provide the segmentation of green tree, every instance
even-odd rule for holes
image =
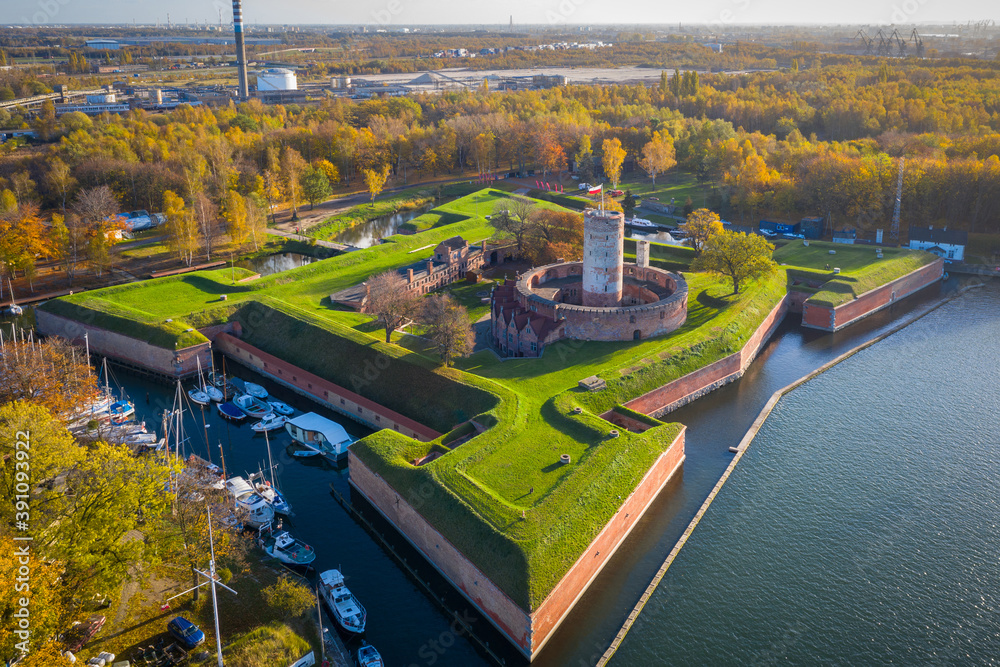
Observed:
[[[722,232],[723,228],[720,217],[715,213],[707,209],[702,208],[688,214],[686,221],[680,228],[687,234],[687,243],[699,253],[703,250],[709,238]]]
[[[430,295],[424,302],[422,318],[427,327],[426,336],[437,345],[444,366],[450,366],[452,359],[466,356],[471,353],[475,342],[475,337],[466,308],[457,303],[453,297],[447,294]]]
[[[776,265],[772,258],[774,246],[761,235],[740,233],[724,230],[720,233],[714,234],[709,237],[700,255],[696,257],[692,265],[693,270],[711,272],[728,278],[733,283],[733,294],[739,294],[741,287],[748,281],[762,277],[776,270]]]
[[[316,603],[311,588],[287,576],[282,576],[275,583],[261,590],[262,596],[267,604],[286,618],[297,618],[303,615],[314,607]]]
[[[332,192],[329,179],[323,169],[313,166],[309,166],[304,172],[302,178],[302,190],[306,200],[310,202],[311,209],[318,202],[323,202],[331,196]]]
[[[630,190],[626,190],[625,195],[621,203],[623,211],[627,219],[633,217],[636,206],[636,199]]]
[[[576,168],[582,182],[588,182],[592,180],[594,175],[593,171],[594,167],[591,137],[585,134],[581,136],[579,147],[574,159],[576,163]]]

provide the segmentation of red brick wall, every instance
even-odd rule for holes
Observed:
[[[206,342],[175,351],[153,346],[146,342],[98,327],[36,309],[36,320],[39,331],[45,335],[56,335],[82,345],[86,333],[91,351],[115,360],[169,377],[188,377],[197,373],[197,359],[200,358],[202,369],[211,364],[209,343]]]
[[[888,284],[865,293],[849,302],[835,308],[805,303],[803,309],[803,325],[807,327],[835,331],[890,305],[894,302],[924,288],[940,279],[943,273],[944,264],[942,258],[937,260]]]
[[[768,315],[740,351],[675,380],[626,403],[626,407],[648,415],[659,416],[666,413],[740,377],[780,323],[789,308],[787,295]]]
[[[622,543],[671,476],[681,468],[685,457],[685,430],[681,430],[670,448],[662,454],[633,492],[625,501],[616,514],[536,610],[531,614],[532,624],[532,653],[536,655]]]
[[[340,386],[277,358],[226,333],[220,333],[215,340],[215,348],[247,366],[302,394],[306,395],[329,408],[375,429],[388,428],[418,440],[427,441],[440,437],[440,433]]]
[[[681,430],[669,449],[660,456],[614,516],[536,610],[529,615],[497,587],[457,549],[432,526],[384,480],[349,452],[350,481],[407,539],[513,643],[527,656],[535,656],[622,543],[669,479],[683,465],[685,431]]]
[[[505,594],[442,535],[435,529],[402,497],[382,478],[370,469],[349,451],[349,474],[351,484],[389,520],[404,537],[440,572],[479,609],[484,615],[526,655],[531,655],[530,615]]]

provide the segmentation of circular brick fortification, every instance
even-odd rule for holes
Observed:
[[[642,267],[631,263],[623,265],[622,301],[620,305],[609,307],[583,306],[584,290],[584,265],[581,261],[538,267],[521,276],[516,285],[517,299],[523,309],[557,320],[563,319],[562,337],[582,340],[605,341],[637,340],[668,333],[680,327],[686,320],[688,287],[683,277],[654,267]]]

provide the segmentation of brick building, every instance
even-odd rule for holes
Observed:
[[[429,259],[398,269],[398,273],[405,279],[407,289],[425,294],[465,278],[468,272],[503,263],[512,255],[512,246],[493,244],[485,242],[481,245],[471,245],[459,235],[445,240],[437,245]],[[367,297],[367,287],[365,282],[350,288],[331,294],[331,302],[346,306],[359,311],[363,311]]]
[[[638,340],[671,332],[683,324],[687,314],[687,285],[679,275],[649,266],[649,241],[637,241],[636,263],[625,264],[623,256],[624,218],[619,212],[587,211],[585,215],[583,261],[554,264],[535,268],[495,288],[491,297],[491,341],[501,355],[511,357],[539,357],[547,344],[564,338],[597,341]]]

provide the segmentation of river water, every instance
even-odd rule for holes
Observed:
[[[729,446],[737,444],[772,392],[894,325],[901,317],[925,307],[956,286],[953,282],[944,286],[936,285],[838,334],[802,330],[796,318],[790,316],[743,378],[673,413],[671,418],[689,426],[683,474],[673,480],[582,599],[533,664],[543,665],[592,665],[604,650],[660,565],[730,461]],[[490,663],[469,639],[452,631],[450,619],[343,508],[329,494],[330,485],[349,495],[346,470],[307,459],[293,459],[285,451],[289,436],[282,434],[272,438],[279,488],[286,492],[296,512],[292,531],[317,549],[317,571],[342,565],[351,587],[369,610],[368,640],[380,650],[389,665],[485,665]],[[692,611],[675,612],[675,595],[662,604],[646,608],[615,661],[620,665],[712,661],[714,654],[672,656],[677,644],[669,628],[694,616]],[[212,458],[218,463],[220,442],[230,475],[255,470],[266,463],[264,440],[245,426],[235,427],[221,420],[213,410],[206,412]],[[136,403],[140,417],[157,426],[159,412],[170,405],[172,389],[116,368],[115,372]],[[301,411],[319,411],[344,424],[357,437],[368,431],[242,368],[231,366],[229,372],[264,384],[273,393]],[[471,618],[472,628],[511,665],[521,662],[483,618]],[[418,565],[419,574],[456,609],[463,603],[426,565]],[[199,413],[189,417],[190,450],[203,456],[207,453]],[[701,612],[706,627],[689,627],[699,637],[728,620],[706,605]],[[420,560],[384,526],[379,526],[412,565]],[[757,442],[737,469],[737,476],[751,469],[751,457],[766,449]],[[949,363],[937,367],[921,364],[925,380],[951,370]],[[878,403],[863,385],[853,397],[863,402]],[[692,541],[715,515],[725,514],[714,506]],[[690,542],[668,575],[669,581],[690,547]],[[965,309],[968,297],[964,297],[949,308]],[[902,334],[898,334],[872,348],[876,352]],[[656,597],[673,588],[665,580]],[[686,595],[697,601],[700,597],[688,587]],[[899,408],[893,403],[889,414],[896,415]],[[659,613],[671,613],[668,622]],[[951,398],[939,397],[946,406]]]
[[[995,282],[960,297],[790,393],[781,400],[666,575],[612,662],[616,665],[827,664],[840,665],[913,664],[996,664],[1000,629],[1000,547],[998,485],[1000,478],[1000,335],[1000,288]]]

